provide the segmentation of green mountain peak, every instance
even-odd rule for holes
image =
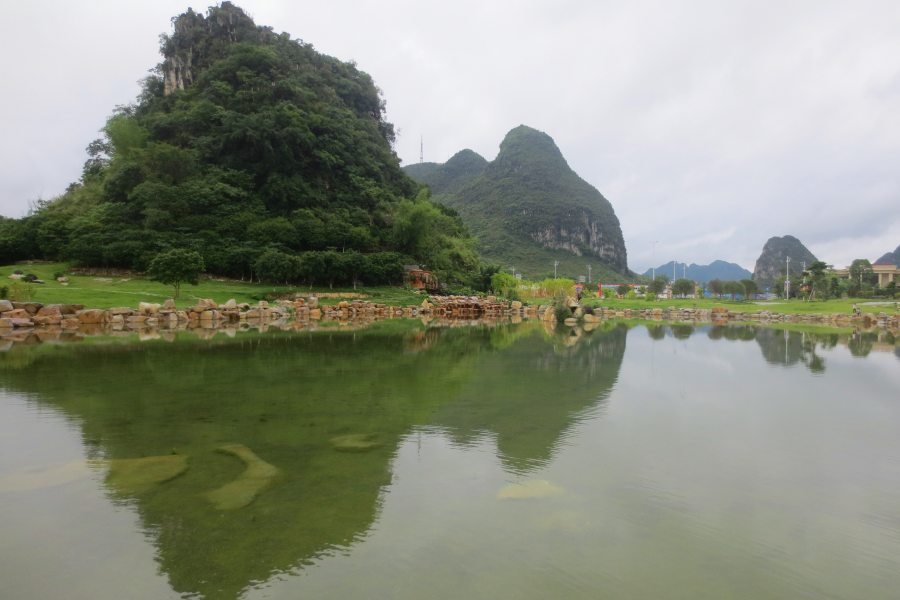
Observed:
[[[465,223],[479,240],[479,249],[485,260],[507,266],[514,266],[528,278],[539,278],[553,273],[555,263],[559,261],[558,275],[572,278],[588,274],[587,264],[591,265],[594,280],[614,282],[629,278],[626,250],[619,222],[609,201],[571,169],[553,139],[545,133],[521,124],[508,132],[501,144],[498,156],[479,171],[481,157],[470,151],[463,151],[442,165],[432,163],[407,166],[404,170],[414,179],[430,185],[437,201],[456,209]]]

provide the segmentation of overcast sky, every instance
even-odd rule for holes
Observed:
[[[820,258],[841,267],[858,257],[874,259],[900,243],[900,2],[753,1],[749,2],[456,1],[443,3],[384,0],[378,2],[247,0],[237,2],[260,23],[312,43],[322,52],[357,63],[384,90],[390,120],[401,133],[396,149],[405,163],[418,162],[420,134],[425,139],[425,160],[440,162],[467,147],[492,160],[507,130],[523,123],[552,135],[573,169],[610,199],[622,224],[631,268],[638,271],[673,260],[704,264],[720,258],[751,269],[768,237],[794,234]],[[158,62],[158,35],[171,29],[170,18],[190,6],[186,1],[36,1],[12,3],[3,10],[7,27],[0,41],[4,90],[0,100],[3,128],[0,167],[0,214],[17,217],[26,213],[29,201],[56,196],[79,176],[87,147],[115,105],[134,101],[139,80]],[[650,241],[659,240],[652,261]]]

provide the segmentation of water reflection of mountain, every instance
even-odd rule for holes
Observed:
[[[573,344],[545,337],[539,324],[514,327],[395,330],[392,326],[359,333],[251,334],[209,342],[122,344],[89,344],[19,349],[33,354],[22,366],[0,371],[0,384],[68,414],[80,425],[85,444],[97,458],[126,459],[182,453],[190,466],[184,475],[147,491],[109,494],[134,507],[158,551],[157,561],[176,592],[230,600],[274,573],[296,570],[315,557],[353,544],[366,535],[378,513],[380,493],[391,480],[390,463],[402,438],[415,426],[436,423],[467,431],[486,430],[497,436],[500,451],[512,469],[547,460],[577,416],[604,397],[614,382],[624,353],[625,330],[600,331]],[[216,510],[206,494],[237,478],[246,468],[237,458],[213,451],[228,444],[243,444],[283,473],[281,482],[242,510]],[[374,434],[378,446],[365,453],[336,452],[329,440],[351,434]]]
[[[590,409],[601,409],[617,379],[625,351],[627,327],[619,326],[604,331],[598,330],[586,335],[573,344],[566,344],[566,337],[556,339],[555,347],[550,347],[538,332],[520,339],[503,353],[484,356],[456,402],[443,404],[436,417],[437,423],[450,429],[458,442],[466,443],[484,431],[496,434],[498,448],[504,467],[514,473],[523,474],[541,467],[551,460],[556,449],[564,441],[567,431]]]

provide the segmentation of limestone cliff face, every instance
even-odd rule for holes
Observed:
[[[795,237],[787,235],[782,237],[772,237],[767,241],[757,262],[753,274],[752,279],[765,283],[770,284],[777,278],[782,275],[786,266],[786,259],[789,255],[791,259],[790,266],[792,275],[802,272],[802,264],[805,260],[807,266],[818,259]]]
[[[527,276],[540,276],[553,271],[554,261],[569,262],[571,268],[585,270],[589,262],[596,269],[607,266],[611,275],[628,276],[627,254],[620,225],[611,204],[602,194],[573,171],[550,136],[526,126],[519,126],[508,133],[495,160],[484,164],[472,159],[472,151],[463,151],[443,165],[426,165],[405,167],[408,175],[432,186],[436,200],[458,210],[463,220],[479,240],[481,254],[486,260],[514,265]],[[467,165],[467,182],[456,188],[443,182],[460,182],[464,179],[451,177],[463,164]],[[471,169],[484,168],[477,177],[472,177]]]
[[[604,240],[604,224],[587,211],[567,216],[574,221],[574,225],[554,225],[530,232],[530,238],[546,247],[566,250],[573,253],[577,256],[584,256],[586,252],[593,252],[606,262],[614,264],[626,262],[625,249],[617,240]]]
[[[207,17],[190,9],[173,20],[174,31],[172,35],[164,38],[163,50],[164,60],[161,66],[164,77],[164,90],[167,95],[176,90],[183,90],[193,82],[199,73],[217,59],[223,56],[227,46],[252,36],[258,38],[260,34],[252,20],[239,8],[227,1],[218,6],[210,7]],[[206,34],[202,38],[197,35],[198,28]]]

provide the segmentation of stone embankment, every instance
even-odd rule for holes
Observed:
[[[498,302],[494,297],[484,298],[452,297],[429,297],[420,304],[403,307],[389,306],[365,300],[342,301],[335,305],[320,305],[318,297],[273,302],[261,301],[255,306],[230,300],[220,305],[209,299],[202,299],[189,309],[179,310],[171,298],[163,304],[141,303],[138,308],[120,307],[107,310],[87,309],[82,305],[70,304],[43,304],[39,302],[12,302],[0,299],[0,335],[11,330],[58,327],[64,329],[73,329],[88,325],[101,325],[119,329],[198,327],[214,327],[224,323],[238,323],[260,321],[270,322],[292,318],[301,320],[316,319],[334,320],[364,318],[459,317],[463,318],[532,317],[537,315],[536,308],[523,306],[521,302]]]
[[[93,331],[102,332],[193,329],[198,331],[237,326],[262,327],[289,322],[301,324],[323,321],[360,322],[398,318],[417,318],[440,319],[448,323],[477,320],[489,321],[509,318],[515,323],[524,318],[540,318],[548,326],[556,322],[556,312],[553,306],[524,306],[520,301],[506,302],[493,297],[425,296],[422,303],[403,307],[387,305],[361,299],[343,300],[333,305],[320,304],[318,296],[273,302],[261,301],[255,306],[230,300],[221,305],[212,300],[202,299],[188,309],[179,310],[171,299],[162,304],[141,303],[137,309],[122,307],[107,310],[87,309],[83,305],[0,301],[0,337],[7,338],[16,332]],[[859,317],[843,314],[781,314],[762,309],[754,313],[735,311],[722,307],[710,309],[669,308],[623,309],[582,307],[570,298],[571,318],[565,319],[566,325],[576,325],[580,319],[587,325],[615,318],[721,324],[746,321],[763,324],[784,323],[829,325],[838,327],[859,326],[900,330],[900,313],[865,313]]]

